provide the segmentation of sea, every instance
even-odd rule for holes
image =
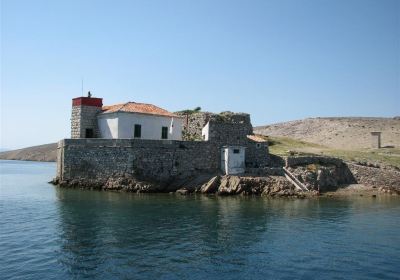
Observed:
[[[355,196],[331,198],[291,199],[278,199],[236,196],[226,197],[198,195],[182,196],[174,194],[139,194],[63,189],[47,183],[54,177],[56,169],[55,163],[46,163],[2,160],[0,166],[0,279],[268,279],[400,279],[400,196],[382,195],[375,198],[368,196]]]

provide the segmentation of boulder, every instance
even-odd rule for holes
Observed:
[[[217,192],[221,179],[221,177],[220,176],[216,176],[214,177],[213,177],[206,183],[201,186],[200,191],[202,193],[213,193]]]
[[[236,176],[223,176],[221,179],[220,186],[219,184],[218,190],[218,194],[222,195],[231,194],[237,194],[242,192],[243,190],[241,184],[241,182],[240,177]]]
[[[184,188],[180,189],[179,189],[175,192],[181,195],[189,195],[190,193],[188,189]]]

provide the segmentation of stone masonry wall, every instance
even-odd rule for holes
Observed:
[[[97,114],[102,111],[100,107],[80,105],[81,106],[72,106],[71,123],[71,138],[85,138],[86,134],[86,129],[93,129],[94,134],[94,138],[100,137],[100,134],[97,122]]]
[[[228,128],[223,128],[223,133],[230,129],[237,130],[242,130],[241,137],[248,135],[253,134],[253,132],[249,114],[243,113],[221,112],[223,113],[218,114],[207,112],[196,112],[186,113],[178,112],[177,114],[184,118],[183,135],[183,140],[202,140],[202,129],[208,122],[220,125],[226,124]],[[237,134],[237,131],[233,131],[231,130],[230,133]],[[226,134],[223,138],[227,138]],[[229,134],[228,137],[232,138]],[[220,137],[217,134],[216,137]]]
[[[209,125],[209,141],[217,142],[223,145],[246,145],[248,140],[247,135],[253,134],[252,126],[250,120],[250,115],[246,114],[236,114],[228,112],[224,112],[226,113],[217,114],[210,116]]]
[[[261,143],[248,140],[246,144],[246,152],[245,150],[246,158],[246,168],[259,168],[269,166],[270,159],[269,155],[269,151],[268,147],[267,142],[261,142]]]
[[[182,139],[185,140],[202,140],[202,129],[207,123],[211,115],[213,115],[212,113],[206,112],[179,113],[179,111],[177,114],[183,117],[184,121],[183,124]]]
[[[160,181],[167,181],[172,178],[187,177],[201,173],[210,172],[216,172],[220,166],[220,160],[218,147],[208,142],[176,141],[167,140],[163,141],[159,140],[125,139],[65,139],[59,142],[58,150],[60,158],[59,163],[58,178],[62,180],[85,179],[106,179],[115,175],[126,173],[142,178]]]
[[[80,138],[81,134],[81,127],[80,123],[81,119],[81,106],[74,106],[72,107],[71,122],[71,138]]]
[[[286,158],[286,167],[293,167],[299,165],[317,164],[328,165],[333,165],[340,166],[344,163],[341,159],[329,157],[319,156],[290,156]]]
[[[320,156],[295,156],[286,158],[286,167],[295,168],[300,168],[312,164],[318,164],[327,166],[331,165],[336,166],[336,172],[339,178],[344,180],[342,182],[339,179],[339,183],[355,183],[361,184],[372,187],[388,187],[400,190],[400,171],[390,169],[365,166],[356,164],[349,162],[343,162],[343,160],[336,158]]]
[[[390,187],[395,189],[400,190],[400,172],[398,171],[385,169],[381,168],[377,168],[359,165],[351,163],[346,163],[358,183],[374,187]]]
[[[226,113],[217,114],[210,116],[209,123],[209,141],[215,143],[221,147],[227,145],[237,145],[246,147],[245,155],[246,167],[253,168],[266,167],[269,162],[269,154],[267,142],[255,142],[246,137],[253,134],[253,132],[249,114],[240,113],[236,114],[229,112],[224,112]]]
[[[214,173],[219,171],[221,162],[220,155],[221,145],[207,141],[184,141],[129,139],[65,139],[60,141],[58,145],[57,176],[60,180],[89,179],[96,179],[105,180],[110,177],[126,173],[133,175],[139,178],[148,179],[164,182],[177,178],[185,178],[203,173]],[[263,167],[267,165],[267,151],[256,147],[258,155],[252,155],[248,151],[252,151],[251,144],[246,152],[246,165],[250,167]]]

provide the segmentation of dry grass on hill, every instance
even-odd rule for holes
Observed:
[[[285,137],[268,137],[270,153],[282,156],[286,156],[292,153],[307,155],[313,154],[314,155],[324,155],[338,157],[348,161],[365,162],[373,163],[386,166],[394,166],[400,168],[400,148],[365,149],[356,149],[352,150],[346,149],[336,149],[317,144]]]
[[[343,150],[348,150],[367,149],[371,147],[371,137],[370,132],[375,131],[382,131],[382,146],[400,148],[400,120],[392,118],[311,118],[308,119],[293,121],[265,126],[255,127],[253,132],[263,135],[277,137],[286,137],[321,145],[332,148]]]
[[[377,163],[383,165],[392,165],[400,168],[400,119],[388,118],[313,118],[264,126],[254,128],[255,133],[269,137],[270,147],[270,152],[279,155],[288,155],[289,151],[296,152],[302,154],[320,154],[338,157],[346,160]],[[382,149],[371,149],[371,131],[378,131],[382,132]]]

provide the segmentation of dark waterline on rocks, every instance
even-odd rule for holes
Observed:
[[[58,279],[85,278],[104,279],[123,278],[146,279],[214,279],[277,279],[281,278],[324,279],[340,278],[355,279],[398,279],[400,258],[400,197],[383,195],[376,197],[290,199],[271,199],[259,197],[223,197],[198,195],[186,196],[163,194],[138,194],[87,191],[58,188],[46,183],[55,175],[55,163],[0,161],[0,276],[5,279]]]

